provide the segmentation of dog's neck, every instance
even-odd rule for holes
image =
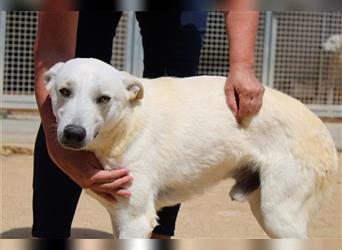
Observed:
[[[142,128],[140,116],[133,112],[128,114],[124,115],[114,127],[110,129],[107,129],[99,134],[95,140],[89,146],[89,150],[92,151],[99,157],[99,156],[104,159],[109,159],[112,163],[117,164],[120,162],[123,155],[128,147],[134,139],[140,132]]]

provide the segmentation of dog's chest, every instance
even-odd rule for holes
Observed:
[[[97,158],[105,170],[113,170],[121,168],[123,166],[120,166],[121,158],[122,157],[117,157],[110,155],[104,155],[98,152],[95,152],[95,154]]]

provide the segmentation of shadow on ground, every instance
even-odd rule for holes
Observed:
[[[113,235],[106,232],[84,228],[73,228],[71,232],[71,238],[78,239],[112,239]],[[0,234],[0,238],[5,239],[24,239],[31,238],[31,228],[26,227],[24,228],[17,228],[11,229]]]

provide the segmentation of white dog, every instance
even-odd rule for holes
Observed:
[[[327,104],[333,104],[334,96],[338,96],[342,95],[342,34],[334,34],[327,39],[322,45],[322,49],[326,52],[327,59],[326,64],[327,70],[326,75],[327,73],[327,78],[324,82],[323,86],[320,86],[319,92],[322,97],[326,92],[327,96]]]
[[[334,144],[324,124],[299,101],[267,87],[264,95],[263,106],[258,115],[244,120],[240,126],[226,105],[224,91],[225,77],[203,76],[178,79],[169,77],[154,79],[138,79],[126,73],[120,72],[107,64],[95,59],[74,59],[64,63],[58,63],[45,74],[46,85],[51,97],[54,112],[58,125],[58,140],[64,147],[93,151],[107,170],[127,166],[134,181],[128,188],[132,194],[130,198],[116,197],[118,202],[115,206],[99,197],[96,198],[108,209],[112,220],[114,235],[120,238],[147,238],[157,223],[156,212],[159,208],[181,202],[226,178],[232,177],[237,180],[230,194],[233,199],[240,201],[248,200],[254,214],[263,228],[271,237],[284,238],[307,238],[308,223],[319,207],[326,195],[338,167]]]
[[[342,34],[333,34],[335,35],[331,35],[323,44],[322,42],[322,47],[324,51],[329,52],[338,52],[342,53]]]

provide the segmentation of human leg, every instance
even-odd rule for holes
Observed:
[[[195,75],[198,67],[200,54],[204,38],[207,16],[207,12],[175,11],[168,12],[137,12],[136,14],[141,30],[142,39],[144,50],[144,77],[153,78],[159,77],[167,75],[181,77],[191,76]],[[155,237],[161,238],[160,236],[174,236],[175,223],[180,206],[180,204],[173,207],[167,207],[162,209],[158,212],[159,224],[153,231]]]

